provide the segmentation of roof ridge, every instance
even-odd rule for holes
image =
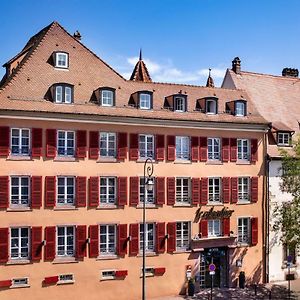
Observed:
[[[278,78],[286,80],[300,80],[300,78],[296,77],[292,77],[279,75],[269,74],[256,72],[246,71],[241,71],[241,75],[243,75],[243,73],[251,75],[258,75],[272,77]],[[229,69],[231,72],[235,72],[233,70]]]

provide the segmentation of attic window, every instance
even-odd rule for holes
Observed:
[[[174,111],[179,112],[185,112],[186,110],[186,98],[181,96],[174,96]]]
[[[206,102],[206,114],[217,114],[217,101],[214,99],[207,99]]]
[[[114,90],[108,89],[102,89],[101,92],[101,106],[114,106]]]
[[[56,52],[55,55],[55,67],[59,68],[63,68],[67,69],[69,67],[68,54],[69,53],[61,52]]]
[[[73,102],[73,87],[69,85],[65,84],[58,84],[54,85],[54,93],[53,97],[54,102],[59,103],[65,103],[69,104]]]
[[[152,98],[150,93],[148,93],[142,92],[144,93],[139,93],[139,105],[140,109],[144,109],[148,110],[152,108]]]
[[[277,135],[277,144],[280,146],[290,146],[291,142],[291,134],[288,132],[278,132]]]
[[[235,101],[235,116],[245,116],[246,114],[246,103],[243,101]]]

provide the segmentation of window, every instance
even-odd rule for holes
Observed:
[[[115,279],[115,272],[117,271],[113,270],[103,270],[105,271],[101,271],[100,275],[100,279],[103,280],[110,280]]]
[[[208,237],[216,237],[221,236],[221,220],[219,219],[210,219],[212,220],[208,220]]]
[[[190,222],[177,222],[176,225],[176,250],[179,251],[183,251],[188,250],[189,246],[190,238],[191,234],[190,233]]]
[[[288,246],[287,244],[283,244],[283,263],[286,264],[287,264],[289,255],[292,259],[293,260],[290,260],[293,265],[295,265],[297,261],[297,253],[295,245],[291,246],[293,245]]]
[[[29,259],[29,251],[30,247],[29,242],[30,239],[29,234],[29,228],[27,227],[20,227],[16,228],[11,228],[10,233],[10,257],[12,260],[19,259]]]
[[[154,156],[154,136],[152,135],[139,134],[139,157],[142,158],[153,158]]]
[[[189,137],[183,136],[176,136],[176,159],[189,160],[190,158],[190,142]]]
[[[69,205],[75,205],[75,178],[73,177],[58,177],[57,180],[57,204],[58,206]]]
[[[116,133],[106,132],[101,132],[100,135],[100,156],[103,157],[112,157],[112,158],[116,157]]]
[[[148,110],[152,108],[151,94],[144,93],[140,93],[139,96],[139,105],[140,109],[148,109]]]
[[[74,226],[61,226],[57,227],[57,256],[62,257],[71,257],[75,255],[75,242],[74,233],[75,229]]]
[[[11,131],[11,151],[12,155],[29,155],[30,153],[30,130],[28,129],[12,128]]]
[[[248,177],[239,177],[238,180],[238,201],[241,202],[248,202],[250,200],[249,197],[249,186],[250,178]]]
[[[190,203],[190,179],[188,178],[176,178],[176,202],[179,203]]]
[[[74,275],[72,274],[60,274],[58,277],[58,282],[56,283],[60,284],[63,284],[74,283]]]
[[[238,155],[238,160],[249,160],[250,158],[250,153],[249,140],[247,139],[237,139]]]
[[[246,106],[245,102],[237,101],[235,103],[235,115],[238,116],[245,116],[246,112]]]
[[[209,196],[209,202],[216,203],[221,203],[221,199],[220,195],[221,189],[221,179],[219,178],[209,178],[209,187],[208,185],[209,191],[208,190]]]
[[[30,197],[29,198],[30,192],[30,177],[20,176],[12,176],[11,179],[11,183],[10,198],[11,206],[16,206],[21,207],[19,206],[25,207],[29,207]]]
[[[185,100],[187,100],[183,97],[175,97],[174,100],[174,110],[177,112],[185,112],[186,110],[186,105]]]
[[[155,276],[155,269],[152,267],[145,267],[145,276],[147,277],[151,277]],[[140,275],[142,278],[143,274],[143,268],[141,268],[141,275]]]
[[[29,286],[29,278],[25,277],[23,278],[13,278],[12,280],[12,284],[11,286],[15,288],[20,287]]]
[[[101,105],[104,106],[114,106],[114,91],[112,90],[108,90],[105,89],[101,90]]]
[[[145,252],[154,252],[155,250],[155,244],[154,240],[155,232],[155,224],[153,223],[146,223],[145,226]],[[144,229],[143,224],[140,224],[140,252],[142,252],[143,246],[143,239]]]
[[[65,131],[59,130],[58,133],[58,150],[58,155],[61,156],[74,156],[75,152],[75,132],[73,131]]]
[[[277,141],[278,145],[286,146],[290,146],[291,142],[290,144],[291,137],[290,133],[286,133],[280,132],[278,133],[277,134]]]
[[[206,113],[209,114],[217,114],[217,102],[216,100],[208,99],[210,100],[206,100]]]
[[[73,101],[73,87],[66,85],[55,85],[55,99],[54,99],[56,103],[72,103]]]
[[[116,225],[112,224],[110,225],[100,225],[100,256],[105,255],[115,255],[116,253]]]
[[[114,177],[100,177],[100,204],[115,204],[116,200],[116,178]]]
[[[140,191],[139,196],[140,194],[140,203],[143,203],[145,200],[146,198],[146,204],[154,204],[155,200],[154,195],[154,187],[151,191],[146,189],[145,191],[145,185],[144,183],[145,179],[144,177],[140,177]],[[154,181],[152,182],[155,182],[153,177],[150,179]],[[148,181],[148,178],[147,179]]]
[[[237,239],[239,243],[245,244],[249,244],[250,242],[250,235],[251,237],[250,230],[250,218],[238,218],[238,237]]]
[[[56,52],[55,55],[55,67],[64,68],[68,68],[68,54],[66,53],[60,52]]]
[[[220,150],[220,139],[218,138],[208,138],[208,159],[211,160],[219,160],[221,159]]]

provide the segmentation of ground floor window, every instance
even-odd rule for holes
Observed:
[[[283,263],[286,264],[289,262],[293,263],[291,264],[296,264],[297,260],[297,256],[296,247],[295,245],[291,245],[283,244]]]

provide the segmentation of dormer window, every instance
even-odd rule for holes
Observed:
[[[101,92],[101,106],[114,106],[114,91],[112,90],[106,89],[102,89]]]
[[[243,101],[235,101],[235,116],[245,116],[246,114],[246,103]]]
[[[217,114],[217,101],[214,99],[206,99],[206,114]]]
[[[148,110],[152,108],[152,97],[151,97],[152,95],[148,93],[140,93],[139,96],[139,105],[140,109],[144,109]]]
[[[59,103],[65,103],[69,104],[73,102],[73,87],[69,85],[65,84],[58,84],[54,86],[54,102]]]
[[[147,91],[147,90],[145,91],[139,91],[132,94],[131,95],[129,100],[128,105],[133,107],[145,110],[151,110],[153,107],[153,92],[151,91]]]
[[[277,144],[280,146],[290,146],[291,144],[291,134],[288,132],[278,132],[277,135]]]
[[[175,96],[174,99],[174,111],[179,112],[185,112],[186,110],[186,98],[181,96]]]
[[[69,66],[69,64],[68,53],[62,52],[56,52],[55,55],[55,67],[59,68],[63,68],[67,69]]]

